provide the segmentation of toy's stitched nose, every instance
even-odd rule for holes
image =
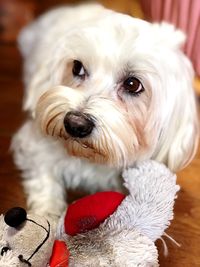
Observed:
[[[66,132],[70,134],[73,137],[77,137],[82,138],[88,136],[92,131],[95,125],[91,117],[87,114],[79,112],[73,111],[75,112],[68,112],[65,116],[64,121],[64,125]]]
[[[19,226],[25,221],[27,217],[27,213],[26,212],[23,208],[19,207],[14,207],[16,208],[13,208],[7,211],[4,217],[4,220],[7,225],[11,227],[14,227],[15,228]]]

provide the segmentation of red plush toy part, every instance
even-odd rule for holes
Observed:
[[[117,208],[125,197],[125,195],[118,192],[101,192],[85,197],[69,205],[65,218],[64,227],[65,225],[65,232],[69,235],[73,236],[79,233],[82,233],[92,229],[96,228],[107,218],[113,213],[114,213]]]
[[[52,252],[52,254],[49,265],[51,266],[49,267],[68,267],[69,259],[69,252],[66,245],[64,241],[55,240]]]

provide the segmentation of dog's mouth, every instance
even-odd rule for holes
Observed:
[[[89,142],[80,142],[80,140],[78,140],[74,139],[74,142],[76,142],[81,145],[84,149],[94,149],[94,146],[93,145],[88,143]]]
[[[65,135],[64,141],[64,145],[67,151],[71,156],[80,157],[86,158],[92,161],[100,163],[105,163],[107,157],[105,152],[96,145],[94,143],[90,142],[87,140],[85,140],[77,138],[73,138],[69,136],[67,138]]]
[[[107,154],[100,145],[98,141],[96,140],[95,142],[92,138],[86,137],[87,138],[82,138],[74,137],[68,134],[62,126],[60,128],[58,124],[53,125],[49,124],[46,130],[47,135],[51,135],[52,137],[56,137],[62,140],[63,144],[66,149],[68,154],[72,156],[86,158],[94,162],[105,163],[107,158]]]

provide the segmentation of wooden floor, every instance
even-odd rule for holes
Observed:
[[[20,174],[13,165],[11,153],[9,151],[10,140],[13,134],[22,122],[24,116],[21,111],[22,90],[21,73],[21,58],[14,44],[7,45],[0,45],[0,213],[4,212],[9,208],[16,205],[25,207],[25,199],[20,182]],[[169,250],[169,256],[165,258],[163,255],[163,247],[161,241],[157,242],[159,248],[160,260],[160,265],[164,267],[200,267],[200,149],[197,156],[191,164],[184,170],[178,174],[178,182],[181,186],[181,190],[176,201],[175,210],[175,217],[167,233],[180,243],[182,247],[177,247],[170,241],[165,239]]]

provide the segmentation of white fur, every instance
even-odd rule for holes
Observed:
[[[198,136],[197,114],[194,93],[192,87],[193,71],[190,63],[180,49],[184,41],[184,35],[172,26],[164,23],[160,25],[150,23],[105,9],[98,5],[85,5],[77,7],[63,7],[49,12],[24,29],[20,35],[19,42],[25,65],[25,88],[24,109],[30,112],[30,118],[14,137],[12,146],[15,152],[15,162],[23,172],[25,190],[28,195],[28,204],[31,209],[41,213],[51,213],[60,214],[65,207],[65,186],[74,188],[81,186],[90,191],[103,190],[111,187],[119,188],[120,180],[115,178],[119,176],[121,168],[131,166],[134,162],[150,158],[155,159],[168,165],[170,169],[177,170],[188,164],[196,152]],[[64,115],[70,110],[81,110],[95,117],[96,127],[90,136],[79,140],[72,139],[64,130],[63,121]],[[131,96],[124,92],[122,86],[123,80],[129,75],[135,75],[143,84],[145,91],[137,97]],[[83,81],[74,78],[71,72],[73,60],[81,60],[90,75]]]

